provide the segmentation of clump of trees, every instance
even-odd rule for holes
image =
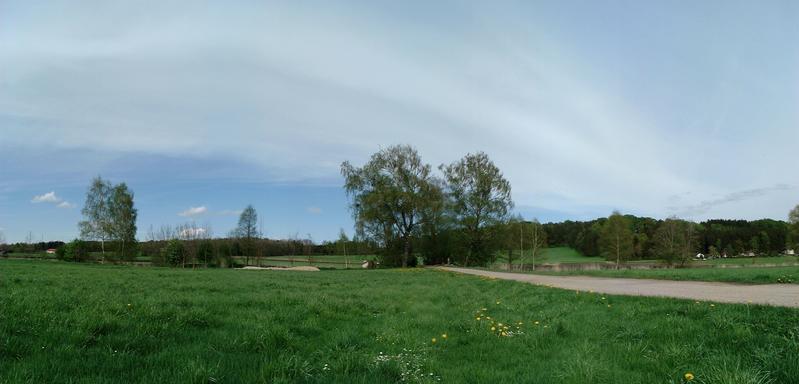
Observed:
[[[136,242],[136,228],[137,211],[134,205],[133,193],[124,182],[115,185],[97,176],[90,185],[82,212],[84,220],[79,223],[81,238],[88,240],[98,240],[101,245],[102,260],[106,261],[106,242],[112,241],[117,245],[116,254],[124,260],[132,260],[137,253]]]
[[[431,166],[423,162],[417,151],[411,146],[397,145],[380,150],[362,167],[356,167],[348,162],[342,163],[341,170],[345,180],[344,188],[351,199],[351,207],[358,234],[376,243],[382,250],[381,256],[384,265],[407,267],[415,264],[414,247],[419,246],[424,259],[439,261],[452,257],[464,265],[483,265],[495,260],[497,250],[502,246],[499,234],[508,219],[508,214],[513,205],[509,183],[485,153],[469,154],[459,161],[438,167],[444,177],[433,175]]]
[[[84,240],[76,239],[58,248],[57,247],[56,256],[58,259],[66,261],[81,262],[89,260],[89,246]]]

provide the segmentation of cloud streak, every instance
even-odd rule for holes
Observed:
[[[795,187],[785,184],[777,184],[770,187],[764,187],[738,191],[730,193],[715,199],[704,200],[695,205],[677,206],[671,206],[667,208],[676,215],[689,217],[704,214],[719,206],[743,201],[765,196],[773,192],[792,190]]]
[[[191,207],[179,213],[178,212],[178,216],[185,217],[193,217],[201,215],[206,214],[208,210],[207,207],[203,206],[200,206],[196,207]]]

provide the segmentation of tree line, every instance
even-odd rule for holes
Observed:
[[[84,218],[79,224],[81,237],[67,244],[58,242],[3,245],[1,251],[26,252],[57,248],[59,258],[78,261],[93,259],[98,252],[100,260],[134,260],[140,256],[158,265],[187,266],[233,266],[240,262],[260,264],[262,257],[275,256],[353,255],[378,254],[383,266],[412,266],[420,262],[431,264],[451,263],[467,266],[490,265],[505,253],[509,266],[514,264],[515,251],[519,251],[515,265],[535,264],[547,246],[569,246],[588,256],[602,256],[618,265],[629,260],[663,260],[670,263],[684,264],[699,252],[712,257],[747,255],[772,255],[799,247],[799,205],[789,213],[787,222],[776,220],[711,220],[695,223],[674,217],[663,220],[615,213],[606,218],[543,224],[512,215],[511,185],[485,153],[468,154],[453,163],[440,165],[436,174],[432,166],[423,162],[416,149],[407,145],[396,145],[378,151],[360,168],[346,161],[340,166],[357,233],[350,240],[342,229],[338,240],[315,244],[311,238],[269,239],[263,236],[255,208],[249,205],[241,213],[236,228],[223,237],[214,237],[210,227],[189,223],[149,230],[146,241],[140,243],[135,239],[137,210],[134,206],[133,193],[125,183],[113,184],[98,177],[91,182],[82,211]]]
[[[769,219],[756,220],[752,221],[715,219],[696,223],[673,217],[662,220],[615,213],[608,218],[603,218],[587,221],[568,221],[544,224],[550,244],[573,247],[586,256],[605,256],[614,261],[659,259],[671,262],[683,263],[700,253],[710,257],[732,257],[743,256],[776,255],[797,247],[799,238],[799,207],[788,222]]]

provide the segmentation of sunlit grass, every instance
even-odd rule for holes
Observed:
[[[221,270],[187,270],[6,260],[0,264],[0,382],[121,382],[178,383],[201,382],[246,383],[312,382],[371,383],[381,382],[568,383],[682,383],[689,371],[697,382],[717,382],[730,377],[742,383],[799,383],[799,311],[792,309],[661,299],[600,295],[430,270],[399,270],[292,272]]]

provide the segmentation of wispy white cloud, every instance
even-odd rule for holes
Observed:
[[[56,203],[54,204],[60,203],[64,200],[58,197],[54,191],[50,191],[41,195],[34,196],[31,202],[34,203]]]
[[[64,209],[74,208],[75,206],[75,204],[65,201],[63,201],[58,204],[57,205],[58,208],[66,208]]]
[[[200,215],[207,213],[207,207],[203,206],[199,206],[197,207],[191,207],[179,213],[178,212],[178,216],[187,217],[192,217]]]
[[[324,211],[320,208],[315,206],[310,206],[306,207],[306,209],[307,212],[312,214],[317,215],[321,214]]]
[[[756,188],[732,192],[716,198],[700,201],[699,203],[680,206],[671,206],[667,208],[675,215],[690,217],[704,214],[717,207],[726,204],[739,202],[768,195],[773,192],[786,191],[794,189],[796,187],[786,184],[778,184],[768,187]]]
[[[490,155],[512,183],[516,204],[566,210],[589,206],[662,216],[670,213],[674,195],[691,189],[693,200],[713,202],[713,196],[729,194],[731,180],[745,180],[752,185],[799,184],[798,177],[774,164],[791,164],[799,121],[796,108],[795,84],[799,74],[790,55],[799,36],[790,28],[762,29],[759,23],[728,22],[756,15],[765,17],[777,7],[741,7],[746,14],[736,15],[732,6],[710,22],[695,25],[678,19],[683,12],[643,12],[632,17],[618,16],[630,11],[613,5],[587,5],[579,10],[530,2],[498,7],[456,3],[438,8],[411,2],[398,7],[325,5],[322,13],[292,2],[240,6],[224,3],[189,8],[179,1],[146,9],[136,4],[90,7],[63,2],[41,9],[20,2],[10,5],[19,17],[0,26],[0,81],[8,90],[0,94],[0,142],[20,147],[51,145],[83,152],[99,147],[110,153],[144,153],[178,157],[225,158],[243,164],[244,172],[270,174],[270,182],[340,184],[338,166],[343,159],[360,163],[381,146],[405,142],[417,146],[425,160],[435,165],[455,160],[467,152],[482,150]],[[608,13],[620,20],[617,28],[596,28],[596,13]],[[788,206],[788,196],[764,206],[764,214],[773,215]],[[781,63],[763,76],[761,57]],[[682,24],[681,36],[653,32]],[[737,215],[727,204],[717,202],[718,214]],[[237,215],[241,211],[219,211],[218,215]],[[34,126],[42,133],[31,138],[30,127]],[[414,19],[421,13],[429,23]]]

